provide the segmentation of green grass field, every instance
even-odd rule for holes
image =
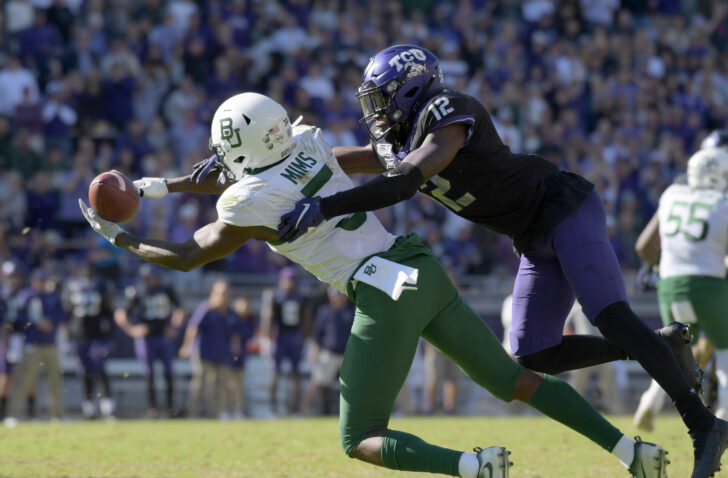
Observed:
[[[53,424],[39,423],[23,424],[13,429],[0,428],[0,476],[5,477],[180,477],[349,477],[416,476],[388,471],[347,458],[340,449],[336,419],[294,419],[292,420],[227,422],[207,421],[154,421],[84,422]],[[545,418],[521,417],[497,418],[458,417],[454,418],[406,418],[392,420],[391,427],[415,433],[431,442],[457,449],[469,450],[474,446],[504,445],[513,452],[511,458],[515,463],[510,476],[518,478],[626,477],[627,473],[615,458],[570,430]],[[675,415],[662,417],[655,432],[642,435],[645,440],[658,442],[670,450],[669,476],[680,478],[689,476],[692,462],[690,443],[679,419]],[[637,433],[629,417],[612,417],[612,421],[630,436]]]

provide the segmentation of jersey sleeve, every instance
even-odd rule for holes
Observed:
[[[266,214],[270,209],[270,204],[266,193],[255,184],[255,179],[244,178],[225,190],[218,200],[216,207],[219,220],[227,224],[240,227],[250,227],[271,225],[272,220],[271,214]]]
[[[332,148],[323,137],[323,132],[320,128],[304,125],[294,128],[294,133],[298,145],[311,156],[327,164],[333,157],[334,159]]]
[[[465,145],[470,141],[475,123],[475,115],[470,101],[467,97],[455,96],[445,92],[430,100],[418,118],[417,128],[423,138],[428,134],[442,127],[453,124],[464,124],[467,128]]]
[[[186,327],[195,327],[200,328],[203,322],[203,320],[209,309],[207,301],[205,301],[196,308],[189,320]]]

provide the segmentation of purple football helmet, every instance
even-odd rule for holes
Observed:
[[[356,95],[362,109],[363,117],[359,120],[374,143],[386,135],[389,142],[397,142],[394,138],[400,137],[402,125],[409,121],[420,105],[434,93],[444,88],[444,78],[437,57],[426,49],[413,45],[396,45],[387,48],[378,53],[371,59],[364,73],[364,81]]]
[[[724,129],[718,129],[713,131],[705,137],[701,143],[700,149],[719,148],[728,148],[728,130]]]

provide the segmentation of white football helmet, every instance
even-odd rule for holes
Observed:
[[[688,185],[692,188],[697,189],[710,189],[722,191],[728,191],[728,151],[724,148],[712,148],[708,149],[701,149],[690,157],[687,168]]]
[[[717,129],[708,134],[703,140],[700,147],[701,149],[718,148],[728,148],[728,130],[724,129]]]
[[[279,104],[267,96],[256,93],[248,92],[230,97],[221,104],[215,113],[211,126],[210,149],[216,153],[217,157],[216,163],[226,179],[233,182],[241,179],[244,174],[280,161],[291,153],[295,145],[291,125],[286,110]]]

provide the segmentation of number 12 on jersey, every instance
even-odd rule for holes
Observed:
[[[441,97],[436,99],[429,105],[428,109],[434,116],[437,121],[440,121],[441,119],[454,111],[453,107],[449,106],[449,99],[446,97]]]
[[[474,202],[476,198],[467,192],[459,198],[455,200],[447,197],[446,193],[450,191],[451,187],[450,181],[435,174],[428,182],[436,186],[429,193],[432,197],[445,206],[455,212],[457,212]]]

